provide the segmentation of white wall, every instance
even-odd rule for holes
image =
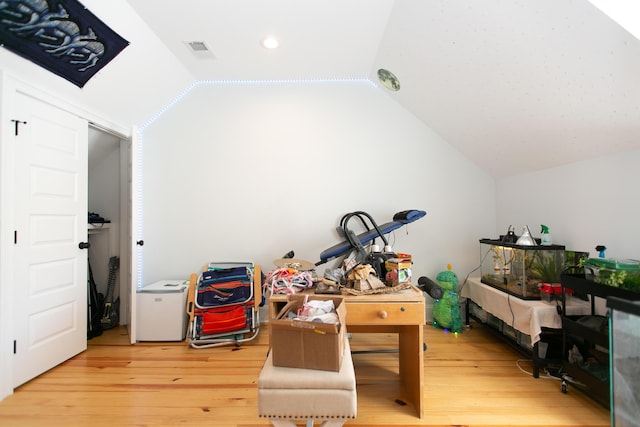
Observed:
[[[570,250],[588,251],[593,258],[599,256],[594,247],[601,244],[607,247],[606,256],[612,258],[625,258],[640,259],[640,246],[637,241],[640,234],[640,200],[638,194],[640,150],[577,163],[502,180],[497,182],[497,225],[499,231],[506,231],[509,224],[516,226],[516,233],[520,234],[522,225],[529,225],[534,236],[540,237],[540,224],[548,224],[554,243],[565,245]]]
[[[395,250],[414,255],[414,276],[434,276],[450,262],[461,277],[479,264],[479,238],[495,233],[495,181],[370,82],[350,82],[247,84],[200,84],[142,131],[143,157],[143,285],[162,279],[186,277],[210,261],[249,260],[261,264],[266,272],[275,267],[272,262],[293,248],[297,257],[318,262],[320,252],[339,241],[335,229],[342,215],[355,210],[365,210],[381,223],[389,221],[395,212],[406,209],[427,210],[427,216],[395,232],[391,240]]]

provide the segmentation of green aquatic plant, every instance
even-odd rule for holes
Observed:
[[[544,283],[560,283],[560,278],[561,270],[554,257],[544,256],[544,253],[538,252],[534,255],[534,259],[530,270],[534,278],[538,279]]]

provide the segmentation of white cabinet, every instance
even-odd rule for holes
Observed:
[[[141,341],[181,341],[185,339],[186,335],[187,317],[186,306],[189,284],[189,280],[163,280],[148,285],[138,290],[136,296],[136,340]]]

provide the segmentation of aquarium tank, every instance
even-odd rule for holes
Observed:
[[[500,240],[480,239],[481,254],[481,282],[523,299],[540,299],[540,283],[560,283],[560,276],[565,264],[565,247],[561,245],[543,245],[525,246],[512,243],[506,243]]]

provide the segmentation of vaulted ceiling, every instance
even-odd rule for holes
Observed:
[[[400,80],[400,91],[381,89],[497,179],[628,150],[640,148],[640,41],[586,0],[186,0],[164,3],[141,0],[126,0],[174,55],[190,72],[195,80],[254,80],[369,79],[377,84],[376,73],[381,67],[392,71]],[[260,45],[262,38],[275,35],[281,44],[277,50],[267,50]],[[188,43],[196,41],[206,44],[207,52],[193,52]]]

